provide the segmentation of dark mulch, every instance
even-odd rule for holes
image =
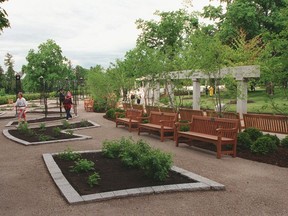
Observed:
[[[64,115],[63,117],[59,116],[54,116],[52,117],[46,117],[35,119],[33,119],[27,120],[28,125],[30,123],[38,123],[50,121],[63,120],[65,119]],[[14,125],[18,125],[18,121],[15,121],[11,124]]]
[[[237,153],[237,157],[243,158],[249,160],[256,161],[269,164],[274,165],[281,167],[287,167],[288,169],[288,148],[280,147],[273,153],[270,153],[266,155],[256,154],[252,153],[250,150],[244,149],[239,146],[238,145]],[[196,147],[205,149],[211,151],[216,152],[216,146],[212,144],[198,141],[196,141],[189,143],[189,144]]]
[[[82,158],[85,158],[94,162],[95,164],[95,170],[85,173],[78,174],[70,171],[72,166],[74,165],[74,161],[69,161],[63,160],[56,156],[53,157],[59,167],[66,178],[74,188],[80,195],[84,195],[96,193],[127,189],[132,188],[146,187],[150,186],[165,185],[197,182],[179,174],[173,171],[169,171],[169,177],[163,182],[156,182],[152,180],[145,176],[143,171],[139,169],[128,168],[123,165],[119,159],[109,159],[104,157],[101,152],[96,152],[94,153],[81,153]],[[90,187],[87,182],[88,176],[95,172],[99,173],[101,179],[98,186]]]
[[[68,139],[75,138],[79,137],[79,136],[67,134],[65,133],[61,133],[57,136],[55,136],[55,131],[54,133],[53,128],[58,127],[61,129],[66,129],[62,127],[64,126],[62,125],[56,125],[58,126],[53,126],[45,127],[45,130],[42,131],[40,128],[31,128],[32,131],[33,129],[34,134],[22,133],[19,130],[15,129],[8,130],[11,135],[22,140],[24,140],[28,142],[35,142],[42,141],[38,138],[41,137],[38,135],[44,135],[49,137],[48,141],[49,140],[53,140]],[[70,126],[71,130],[73,128],[77,128],[93,126],[94,125],[89,122],[88,121],[88,125],[84,126],[79,122],[75,122],[77,123],[71,123]]]

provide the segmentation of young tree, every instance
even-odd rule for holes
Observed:
[[[73,71],[72,67],[67,58],[62,55],[62,51],[59,45],[58,45],[52,40],[50,39],[43,43],[38,46],[38,51],[31,49],[28,54],[26,58],[28,64],[23,66],[22,70],[26,75],[24,79],[25,89],[31,91],[40,91],[40,85],[39,78],[42,76],[46,82],[51,85],[55,85],[59,80],[65,80],[66,76],[70,80],[75,79],[75,74]]]
[[[8,18],[7,19],[8,15],[7,13],[1,6],[0,9],[0,35],[1,33],[2,32],[4,28],[10,27],[10,24]],[[0,3],[2,3],[8,0],[0,0]]]
[[[6,89],[6,93],[13,94],[15,93],[15,88],[16,84],[15,79],[14,62],[13,57],[10,53],[7,53],[4,60],[4,64],[7,68],[7,70],[5,74],[6,85],[5,88]]]

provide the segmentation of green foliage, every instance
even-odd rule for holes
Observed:
[[[60,136],[61,132],[61,131],[60,127],[54,127],[52,130],[54,136],[56,137]]]
[[[96,185],[99,185],[99,181],[101,180],[99,173],[95,172],[93,174],[89,175],[87,182],[88,183],[90,187],[92,187]]]
[[[64,121],[63,119],[62,124],[63,129],[67,129],[71,128],[71,126],[69,122],[65,120]]]
[[[51,140],[51,137],[47,135],[41,134],[38,135],[39,141],[46,141]]]
[[[102,151],[104,156],[111,158],[120,158],[123,164],[129,167],[133,167],[143,169],[146,175],[156,181],[163,181],[167,178],[169,170],[171,169],[172,163],[172,157],[170,154],[164,153],[159,150],[152,149],[147,143],[141,140],[135,143],[132,139],[127,139],[123,138],[119,140],[109,141],[104,141]]]
[[[285,137],[285,138],[281,140],[281,146],[288,148],[288,136]]]
[[[37,51],[30,49],[26,58],[28,64],[24,65],[22,69],[26,75],[23,81],[23,84],[26,91],[35,92],[40,91],[42,87],[39,81],[39,77],[43,77],[45,81],[45,87],[48,91],[52,91],[54,85],[60,80],[64,81],[67,76],[69,79],[73,79],[75,75],[72,73],[72,69],[67,62],[67,58],[62,55],[62,51],[59,45],[56,44],[54,40],[48,39],[47,41],[39,45]]]
[[[256,141],[259,137],[263,136],[263,134],[259,129],[255,128],[247,128],[243,131],[249,134],[249,136],[252,141]]]
[[[141,167],[144,171],[146,175],[156,181],[164,181],[168,176],[169,170],[171,169],[172,163],[172,158],[171,154],[166,153],[159,151],[161,150],[155,149],[157,150],[152,150],[147,154],[143,155],[141,159]]]
[[[280,147],[280,140],[276,135],[266,134],[262,136],[267,137],[268,137],[272,139],[278,147],[279,145]]]
[[[46,129],[46,124],[44,123],[40,123],[40,126],[39,127],[41,132],[44,132]]]
[[[64,152],[58,154],[57,156],[61,159],[65,160],[69,160],[73,161],[77,160],[81,158],[81,154],[73,151],[69,148],[65,150],[64,151]]]
[[[250,137],[250,135],[246,132],[240,132],[239,134],[238,132],[237,139],[237,144],[246,149],[250,149],[251,146],[253,142]]]
[[[29,126],[27,122],[20,122],[20,123],[17,128],[18,131],[23,134],[27,134],[28,133],[30,129]]]
[[[254,154],[255,153],[266,155],[265,154],[276,152],[275,151],[277,148],[277,146],[274,140],[273,141],[270,137],[264,136],[260,137],[251,145],[251,150]]]
[[[95,166],[94,162],[86,159],[80,159],[74,162],[76,164],[72,167],[71,171],[74,172],[78,173],[92,171],[90,170],[94,170],[94,164]]]
[[[66,132],[69,136],[73,136],[74,132],[72,129],[67,129]]]
[[[109,109],[106,113],[106,117],[110,119],[116,119],[116,112],[121,113],[120,115],[119,113],[119,117],[123,117],[125,116],[124,112],[125,112],[124,110],[117,108],[113,108]]]
[[[82,127],[86,127],[89,126],[89,121],[84,119],[83,118],[80,122],[80,126]]]

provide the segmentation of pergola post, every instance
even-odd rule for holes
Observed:
[[[243,115],[243,113],[247,114],[247,106],[248,90],[247,85],[248,87],[248,80],[246,79],[240,78],[242,79],[237,79],[237,77],[236,76],[237,86],[237,111],[242,119]]]
[[[194,110],[200,110],[200,84],[199,79],[195,78],[192,79],[193,83],[193,106],[192,106]]]

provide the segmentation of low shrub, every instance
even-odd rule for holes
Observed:
[[[80,126],[82,127],[86,127],[89,126],[89,121],[87,120],[82,119],[80,122]]]
[[[81,158],[81,154],[73,151],[69,148],[65,150],[63,151],[65,152],[60,153],[57,155],[60,159],[67,160],[73,160],[71,161],[77,160]]]
[[[156,181],[164,181],[168,176],[169,170],[171,169],[172,163],[172,158],[171,154],[166,153],[162,152],[158,149],[154,150],[152,150],[147,154],[143,155],[141,159],[141,167],[146,175]]]
[[[259,137],[254,143],[253,142],[251,146],[251,150],[253,153],[264,154],[262,155],[266,154],[275,152],[275,151],[277,148],[277,146],[274,140],[267,136],[261,136],[263,137]]]
[[[40,142],[41,141],[46,141],[51,140],[51,137],[47,135],[41,134],[38,136]]]
[[[39,128],[41,132],[44,132],[46,129],[46,124],[44,123],[40,123],[40,124]]]
[[[263,134],[259,129],[255,128],[247,128],[243,131],[247,133],[248,133],[252,141],[256,141],[259,137],[263,136]]]
[[[121,140],[111,141],[105,141],[103,144],[102,152],[104,156],[111,158],[120,158],[121,162],[125,165],[129,167],[133,167],[143,169],[145,174],[150,178],[156,181],[164,181],[167,177],[172,165],[172,157],[170,154],[164,153],[157,149],[152,149],[147,143],[142,140],[135,142],[131,139],[122,138]]]
[[[263,136],[271,138],[275,143],[277,146],[280,146],[280,140],[276,135],[267,134],[263,135]]]
[[[250,149],[251,146],[253,142],[250,137],[250,135],[246,132],[240,132],[239,134],[238,132],[237,139],[237,144],[242,147],[246,149]]]
[[[110,119],[116,119],[116,114],[117,112],[122,114],[119,115],[119,117],[124,117],[125,115],[125,110],[124,110],[117,108],[113,108],[109,109],[106,113],[106,117]]]
[[[89,176],[87,182],[91,188],[92,187],[95,185],[99,185],[99,181],[101,180],[99,173],[95,172]]]
[[[63,119],[62,124],[63,129],[67,129],[71,128],[71,126],[69,122],[65,120],[64,121]]]
[[[60,127],[54,127],[52,130],[53,135],[56,137],[60,136],[61,132],[61,131]]]
[[[80,159],[76,161],[75,160],[75,164],[72,168],[71,171],[74,172],[78,173],[92,171],[90,170],[94,170],[94,164],[95,166],[94,162],[86,159]]]
[[[285,138],[281,140],[281,146],[286,147],[284,148],[288,148],[288,136],[285,137]]]

